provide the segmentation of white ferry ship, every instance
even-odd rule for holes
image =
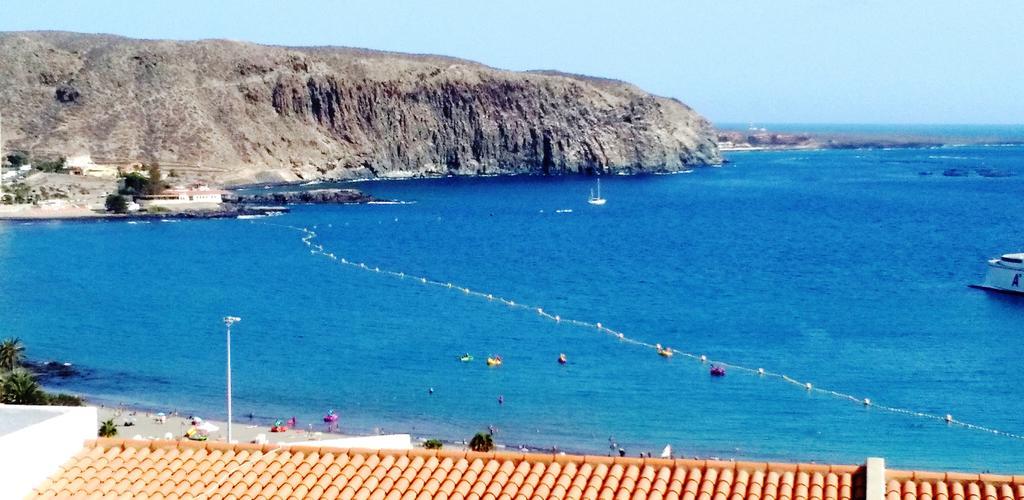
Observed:
[[[972,285],[977,288],[1009,293],[1024,294],[1024,253],[1010,253],[988,261],[988,269],[984,282],[979,285]]]

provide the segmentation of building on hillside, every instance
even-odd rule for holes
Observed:
[[[68,201],[64,199],[47,199],[49,200],[44,200],[37,203],[40,208],[46,210],[59,210],[71,207]]]
[[[206,208],[206,209],[219,207],[223,202],[224,191],[212,189],[207,186],[198,186],[193,188],[177,188],[169,189],[157,195],[150,195],[136,196],[135,200],[142,208],[149,209],[155,207],[160,207],[170,209]]]
[[[117,179],[119,172],[117,167],[109,165],[103,165],[95,163],[89,155],[79,155],[70,157],[65,160],[65,169],[72,175],[77,175],[113,179]]]

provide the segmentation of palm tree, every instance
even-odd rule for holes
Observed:
[[[0,402],[8,404],[37,405],[45,405],[48,401],[47,395],[42,390],[32,374],[26,370],[19,368],[5,374],[0,382]]]
[[[98,433],[99,437],[109,438],[117,435],[118,431],[113,419],[109,419],[102,422],[99,428]]]
[[[491,452],[494,448],[493,437],[488,433],[479,432],[473,437],[469,443],[469,447],[472,451],[485,452]]]
[[[0,370],[12,371],[20,365],[24,357],[25,347],[18,337],[4,339],[0,344]]]

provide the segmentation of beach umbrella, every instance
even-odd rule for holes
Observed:
[[[660,456],[662,458],[671,458],[672,454],[672,450],[670,445],[666,445],[666,446],[663,450]]]
[[[207,433],[212,432],[218,431],[219,427],[209,422],[202,422],[196,426],[196,428]]]

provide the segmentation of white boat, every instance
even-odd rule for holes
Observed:
[[[590,196],[588,199],[588,203],[592,205],[599,205],[597,206],[604,205],[607,200],[601,197],[600,184],[600,178],[597,181],[597,194],[595,197],[593,189],[591,191]]]
[[[980,285],[972,285],[972,287],[1002,292],[1024,294],[1024,253],[1010,253],[988,261],[988,268],[984,282]]]

